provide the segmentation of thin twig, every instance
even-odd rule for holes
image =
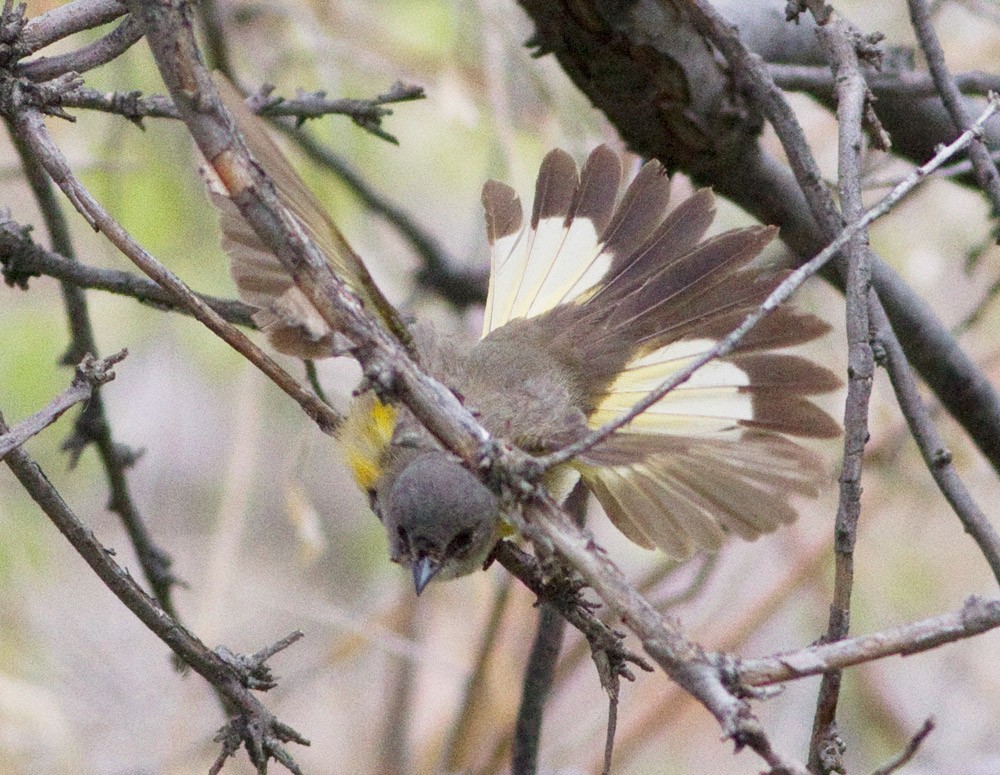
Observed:
[[[495,558],[502,566],[542,600],[558,608],[564,618],[586,638],[592,654],[603,652],[609,663],[618,665],[623,675],[630,679],[626,664],[631,663],[648,672],[652,669],[646,661],[624,647],[622,635],[596,617],[592,610],[593,606],[582,602],[579,596],[579,584],[574,585],[565,579],[550,579],[543,573],[538,560],[506,541],[502,541],[494,551]]]
[[[485,302],[486,278],[481,272],[459,269],[457,261],[450,257],[436,238],[424,229],[408,214],[369,184],[364,177],[343,160],[304,131],[291,127],[287,122],[273,122],[276,128],[295,142],[310,159],[333,172],[351,189],[361,202],[395,228],[422,260],[422,265],[417,274],[417,281],[440,296],[459,310]]]
[[[133,496],[126,470],[137,460],[137,454],[115,439],[101,396],[98,392],[75,420],[73,432],[64,444],[73,464],[87,445],[94,444],[104,470],[110,493],[109,508],[117,514],[131,541],[145,576],[155,597],[166,612],[176,618],[172,595],[173,586],[177,581],[171,570],[172,558],[155,541]],[[7,126],[23,170],[37,202],[49,235],[52,247],[70,261],[76,261],[74,246],[68,226],[53,186],[39,158],[30,147],[30,142],[13,128],[14,120],[7,118]],[[79,363],[87,354],[98,356],[98,350],[85,293],[71,283],[61,282],[61,291],[69,325],[70,345],[61,360],[67,365]]]
[[[957,131],[966,131],[972,124],[972,117],[969,113],[961,93],[946,64],[944,53],[936,34],[926,0],[907,0],[912,25],[921,49],[925,54],[932,78]],[[1000,173],[990,157],[989,149],[978,135],[968,150],[978,183],[991,201],[994,217],[1000,217]]]
[[[800,65],[769,63],[767,67],[776,84],[787,91],[803,91],[816,95],[832,95],[835,90],[835,79],[829,67],[824,65]],[[916,98],[934,97],[938,94],[936,85],[930,74],[916,71],[900,70],[885,72],[875,72],[866,69],[863,74],[872,91],[891,92]],[[1000,92],[1000,75],[993,73],[975,71],[954,74],[955,84],[963,94],[985,96],[991,92]]]
[[[689,640],[676,621],[658,613],[649,601],[632,588],[625,577],[587,532],[577,527],[549,496],[539,494],[529,506],[526,515],[533,530],[539,533],[543,543],[549,543],[571,566],[575,568],[617,617],[639,636],[647,653],[673,680],[702,703],[714,716],[722,728],[724,736],[734,742],[737,749],[748,746],[771,766],[796,775],[806,775],[806,768],[786,753],[776,750],[745,701],[732,693],[719,665],[696,644]]]
[[[704,365],[731,352],[748,332],[768,314],[783,303],[810,277],[835,256],[855,235],[864,231],[871,223],[887,213],[944,162],[969,145],[984,123],[1000,109],[1000,100],[993,98],[972,127],[947,146],[941,148],[932,159],[911,173],[875,206],[866,211],[861,218],[848,224],[822,251],[789,274],[761,304],[756,310],[747,316],[741,324],[707,351],[691,361],[685,368],[676,372],[624,414],[593,431],[580,440],[554,453],[536,458],[535,462],[543,471],[566,462],[588,451],[613,433],[619,430],[660,400],[664,395],[685,382]]]
[[[127,271],[91,266],[45,249],[32,241],[26,228],[9,219],[6,214],[0,212],[0,265],[4,279],[8,284],[26,288],[30,277],[44,275],[83,289],[100,290],[132,298],[161,310],[172,311],[187,315],[193,314],[188,308],[179,303],[174,295],[152,280]],[[250,328],[257,328],[251,317],[257,309],[237,300],[197,294],[205,303],[230,323]]]
[[[74,51],[52,56],[41,56],[19,63],[15,69],[15,74],[36,82],[47,81],[69,72],[83,73],[96,68],[117,58],[142,38],[143,31],[137,21],[130,15],[116,29],[101,38]]]
[[[735,670],[739,684],[755,687],[762,687],[816,675],[832,670],[897,655],[906,656],[936,648],[944,644],[975,636],[1000,626],[1000,598],[985,599],[974,596],[967,599],[961,610],[867,635],[845,639],[832,643],[821,643],[792,652],[761,658],[740,660]]]
[[[848,389],[845,405],[843,461],[834,531],[835,572],[833,597],[824,641],[831,642],[847,637],[849,630],[857,527],[861,512],[862,460],[868,436],[868,410],[873,381],[874,361],[870,340],[868,305],[871,282],[866,231],[859,231],[847,244],[844,251],[847,267],[845,282],[847,343],[848,347]],[[854,42],[841,20],[832,20],[818,31],[830,54],[837,82],[838,161],[839,192],[844,219],[851,222],[862,217],[861,181],[864,140],[863,125],[868,94]],[[814,771],[825,773],[844,769],[839,758],[840,746],[831,740],[837,733],[835,722],[841,683],[840,671],[831,671],[824,674],[818,694],[809,750],[809,768]]]
[[[86,356],[76,369],[72,384],[41,410],[0,435],[0,461],[4,458],[9,452],[56,421],[63,413],[76,404],[89,400],[97,387],[114,379],[116,374],[110,368],[123,360],[127,354],[126,349],[115,354],[99,360]]]
[[[794,112],[761,59],[743,44],[737,31],[708,0],[686,0],[695,28],[718,48],[731,68],[739,90],[745,91],[772,124],[781,143],[799,190],[792,189],[784,174],[784,167],[762,154],[747,161],[753,173],[741,176],[744,190],[760,191],[762,176],[773,186],[785,189],[780,196],[794,203],[791,208],[778,208],[778,215],[789,219],[783,222],[789,233],[786,238],[801,245],[832,239],[842,228],[840,216]],[[909,356],[950,413],[959,421],[996,471],[1000,474],[1000,396],[970,357],[962,350],[926,303],[882,261],[873,264],[873,282],[878,289],[890,318],[906,340]],[[805,224],[807,217],[795,204],[800,190],[818,229]],[[719,175],[715,180],[717,189],[726,190],[727,180]],[[744,195],[741,201],[753,211],[752,200]],[[726,176],[738,172],[727,166]]]
[[[291,139],[311,160],[334,173],[366,207],[396,229],[422,261],[422,266],[417,275],[418,282],[439,295],[459,310],[485,301],[486,279],[481,271],[461,269],[436,238],[422,227],[409,215],[368,183],[361,174],[302,129],[288,122],[274,121],[272,125]],[[112,92],[104,93],[85,86],[78,86],[61,97],[60,104],[63,108],[81,108],[119,114],[138,124],[146,117],[179,118],[176,107],[168,97],[158,95],[142,96],[140,92],[122,93]],[[257,107],[262,114],[272,118],[341,114],[362,119],[377,108],[379,98],[368,100],[348,99],[334,100],[305,95],[295,99],[272,100],[263,108]]]
[[[905,749],[885,765],[873,771],[871,775],[890,775],[898,771],[910,761],[917,752],[920,746],[929,734],[934,730],[936,725],[933,718],[928,718],[920,728],[909,741]]]
[[[965,486],[952,464],[951,455],[930,417],[903,351],[895,337],[884,335],[890,328],[884,313],[880,308],[872,314],[876,340],[883,356],[882,363],[887,369],[901,409],[927,467],[945,498],[960,520],[966,532],[973,538],[989,564],[996,580],[1000,584],[1000,533],[986,514],[982,511]]]

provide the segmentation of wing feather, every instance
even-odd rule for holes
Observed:
[[[230,258],[232,275],[242,298],[268,312],[263,318],[275,322],[267,332],[272,345],[281,351],[302,357],[330,357],[331,349],[318,346],[318,342],[328,343],[332,340],[329,328],[304,294],[292,292],[294,282],[283,266],[240,215],[222,181],[206,170],[211,199],[220,212],[220,224],[223,234],[223,248]],[[247,107],[242,97],[228,80],[216,73],[215,82],[222,100],[232,115],[252,157],[270,176],[280,200],[322,251],[336,274],[351,287],[369,310],[402,341],[408,342],[409,336],[397,312],[382,294],[363,263],[331,220],[323,207],[298,175],[270,136],[264,122]],[[298,341],[294,331],[303,331],[303,338]]]

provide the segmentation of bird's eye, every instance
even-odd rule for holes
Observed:
[[[472,529],[465,529],[457,534],[449,543],[447,550],[448,554],[453,555],[464,555],[469,549],[472,542]]]

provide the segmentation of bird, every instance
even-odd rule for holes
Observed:
[[[705,237],[715,215],[713,193],[703,188],[670,209],[670,178],[658,161],[646,161],[620,196],[623,167],[618,153],[600,144],[579,168],[570,153],[553,149],[541,162],[528,221],[516,192],[504,183],[489,180],[481,191],[491,266],[481,339],[463,344],[420,321],[406,329],[422,368],[453,391],[492,435],[530,454],[543,455],[561,449],[628,411],[637,401],[733,330],[788,274],[757,260],[778,230],[759,224]],[[729,534],[751,541],[797,519],[797,499],[817,496],[830,475],[825,459],[803,440],[837,437],[841,427],[814,399],[842,385],[833,371],[794,351],[831,328],[820,318],[785,303],[752,329],[731,353],[713,361],[599,444],[547,473],[543,484],[560,501],[579,480],[596,498],[615,527],[636,544],[679,558],[719,549]],[[498,541],[510,532],[499,496],[423,427],[405,406],[388,403],[369,389],[355,396],[337,435],[349,469],[384,527],[391,560],[409,569],[417,595],[431,582],[457,578],[484,567]],[[275,350],[306,359],[334,356],[335,334],[238,212],[223,185],[209,176],[209,193],[220,214],[222,241],[239,295],[257,309],[253,318]],[[356,291],[364,306],[392,332],[404,324],[339,230],[232,85],[216,80],[252,156],[273,180],[279,199],[323,251],[335,273]]]

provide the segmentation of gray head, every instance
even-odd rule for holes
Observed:
[[[377,487],[376,510],[387,530],[391,560],[411,568],[417,594],[433,579],[444,580],[467,574],[481,568],[499,536],[500,521],[496,496],[471,473],[453,458],[442,451],[425,451],[390,469]]]

